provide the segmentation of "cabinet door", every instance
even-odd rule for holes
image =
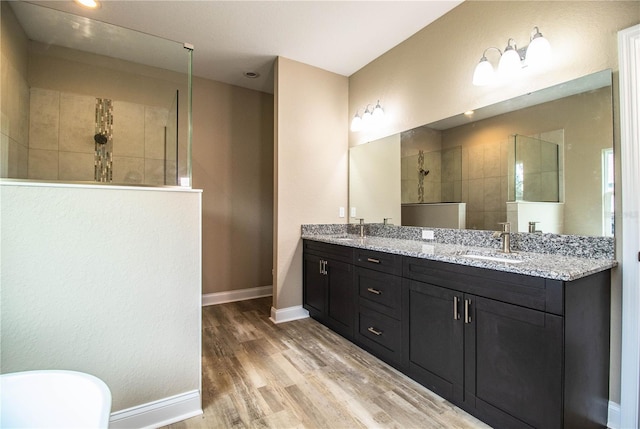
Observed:
[[[327,314],[328,318],[328,322],[334,330],[350,339],[353,337],[353,329],[355,317],[355,288],[353,280],[353,266],[346,263],[333,260],[328,260],[326,264],[326,276],[328,280]]]
[[[529,427],[549,429],[562,427],[562,371],[563,321],[562,317],[493,300],[465,295],[465,304],[470,304],[469,319],[465,321],[465,402],[474,404],[480,416],[484,416],[490,424],[501,427],[525,428]]]
[[[303,286],[303,307],[308,310],[311,316],[320,320],[324,320],[324,316],[326,312],[327,277],[323,274],[323,259],[316,255],[304,254],[304,264],[303,269],[304,273]]]
[[[408,354],[410,375],[422,384],[437,393],[454,402],[459,403],[463,400],[463,365],[464,361],[463,350],[463,334],[464,326],[461,317],[461,308],[462,294],[451,290],[420,282],[410,281],[409,286],[409,349]]]

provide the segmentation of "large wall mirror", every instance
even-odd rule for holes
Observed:
[[[0,152],[0,177],[41,181],[86,182],[133,185],[190,185],[190,77],[191,49],[185,49],[184,44],[156,37],[32,3],[2,1],[2,144]]]
[[[350,148],[350,218],[364,218],[366,222],[382,222],[386,218],[392,218],[391,223],[398,225],[496,230],[499,222],[511,221],[513,232],[538,232],[593,236],[613,236],[613,188],[614,184],[612,75],[610,70],[605,70],[578,79],[429,124],[388,137]]]

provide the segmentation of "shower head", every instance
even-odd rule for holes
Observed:
[[[94,139],[95,143],[102,145],[107,143],[108,139],[108,138],[105,134],[99,133],[98,133],[94,135]]]

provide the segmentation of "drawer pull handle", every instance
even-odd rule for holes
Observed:
[[[460,319],[459,306],[459,297],[455,296],[453,298],[453,310],[454,320],[458,320]]]
[[[370,262],[378,264],[380,263],[380,260],[372,258],[367,258],[367,261]]]
[[[378,336],[382,335],[382,331],[377,330],[373,327],[369,327],[367,330],[377,336]]]
[[[383,294],[382,293],[380,290],[374,289],[370,287],[366,289],[368,290],[367,291],[374,294],[379,295]]]
[[[471,300],[467,299],[466,298],[464,306],[465,320],[465,324],[470,324],[472,320],[471,321],[470,309],[471,303],[472,305]]]

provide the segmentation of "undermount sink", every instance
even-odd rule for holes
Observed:
[[[499,262],[515,264],[521,263],[524,261],[521,259],[517,259],[517,256],[512,257],[500,256],[496,255],[496,256],[489,255],[469,254],[462,255],[462,257],[474,259],[491,261],[495,262]]]

